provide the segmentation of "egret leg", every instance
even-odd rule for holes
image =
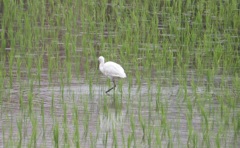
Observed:
[[[115,89],[116,86],[115,81],[113,78],[112,81],[114,85],[113,87],[106,91],[106,93],[107,93],[113,89]]]

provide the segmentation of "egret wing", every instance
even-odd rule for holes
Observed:
[[[104,68],[104,73],[106,76],[113,77],[118,77],[125,78],[126,76],[126,75],[123,68],[118,64],[114,62],[108,61],[110,62],[106,62],[104,65],[103,70]]]

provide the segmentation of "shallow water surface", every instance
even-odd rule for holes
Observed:
[[[28,85],[28,80],[22,81],[21,87],[17,84],[13,85],[12,89],[5,92],[6,100],[3,101],[1,109],[1,131],[4,133],[0,135],[5,144],[0,145],[4,145],[10,141],[19,142],[19,126],[21,126],[22,145],[26,146],[31,143],[34,125],[35,124],[37,141],[36,145],[40,147],[50,147],[54,146],[53,140],[54,138],[53,128],[58,124],[59,145],[63,146],[67,144],[71,146],[75,145],[76,130],[78,130],[80,145],[86,147],[93,145],[97,147],[111,147],[116,144],[121,147],[127,144],[143,147],[156,144],[157,133],[161,138],[161,143],[164,147],[170,145],[179,145],[192,144],[191,138],[198,142],[198,146],[205,142],[204,135],[207,131],[211,135],[216,135],[220,129],[225,130],[223,124],[217,120],[221,120],[221,106],[218,99],[222,92],[220,88],[215,88],[210,92],[206,93],[206,86],[199,86],[194,91],[190,85],[185,88],[173,83],[171,87],[162,85],[161,87],[157,86],[156,81],[164,78],[153,79],[150,86],[146,84],[141,84],[140,88],[136,85],[128,86],[127,80],[121,80],[122,84],[122,88],[119,86],[107,96],[104,91],[110,86],[106,84],[107,78],[99,74],[99,80],[94,82],[90,85],[84,81],[84,77],[79,80],[73,78],[72,83],[63,87],[58,82],[47,85],[47,80],[42,80],[41,85],[33,84],[33,91],[29,91],[29,87],[23,87]],[[225,145],[238,145],[239,141],[234,141],[234,131],[231,121],[225,121],[228,130],[224,133],[222,143]],[[229,112],[229,119],[234,118],[234,112],[239,111],[239,105],[233,112]],[[208,142],[212,145],[216,139],[209,137]],[[30,92],[32,97],[31,112],[29,102]],[[197,107],[203,107],[204,113]],[[20,104],[19,97],[23,97]],[[206,114],[208,122],[205,119],[204,114]],[[195,92],[199,98],[195,98]],[[189,131],[191,127],[193,131]],[[67,142],[65,144],[64,138]],[[202,106],[197,104],[203,104]],[[67,134],[67,140],[65,139]]]

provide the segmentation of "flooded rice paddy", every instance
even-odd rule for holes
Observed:
[[[240,129],[240,80],[239,76],[240,68],[239,27],[240,29],[239,4],[238,0],[215,2],[201,1],[136,1],[92,1],[74,0],[65,2],[56,0],[44,1],[14,1],[2,0],[0,8],[1,39],[0,65],[0,147],[238,147],[240,143],[239,135]],[[113,85],[98,69],[98,57],[103,55],[106,61],[114,61],[120,64],[125,70],[127,78],[118,80],[116,89],[108,95],[104,92]]]

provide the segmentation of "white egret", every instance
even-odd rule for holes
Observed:
[[[106,76],[111,79],[114,85],[113,87],[106,91],[106,93],[107,93],[113,89],[115,89],[116,85],[115,82],[115,78],[126,78],[126,75],[123,68],[118,64],[114,62],[110,61],[109,61],[105,63],[104,61],[104,57],[102,56],[101,55],[98,59],[100,63],[99,66],[99,70]]]

